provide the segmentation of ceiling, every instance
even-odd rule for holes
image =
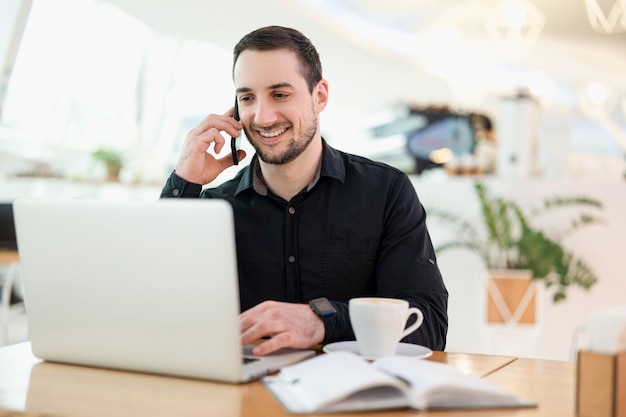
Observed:
[[[525,46],[494,40],[487,31],[483,22],[499,4],[498,0],[244,0],[232,3],[228,2],[185,0],[108,0],[112,4],[137,18],[160,33],[184,39],[213,42],[230,50],[242,35],[258,27],[275,24],[294,27],[306,34],[317,47],[335,100],[363,111],[373,111],[397,102],[430,103],[447,103],[462,100],[463,92],[479,107],[487,100],[486,95],[497,96],[520,86],[519,75],[539,71],[563,92],[554,101],[555,107],[566,106],[574,100],[578,90],[589,81],[605,81],[617,98],[626,98],[626,9],[621,16],[622,29],[619,33],[601,34],[592,30],[585,8],[585,0],[528,0],[546,16],[545,25],[534,44]],[[615,0],[596,0],[607,17]]]

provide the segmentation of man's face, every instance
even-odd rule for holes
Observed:
[[[296,159],[319,134],[318,115],[326,105],[328,92],[326,81],[320,81],[311,95],[305,80],[299,72],[299,62],[295,53],[283,49],[271,51],[262,51],[246,50],[241,53],[235,65],[234,78],[239,104],[239,114],[247,136],[262,161],[271,164],[286,164]]]

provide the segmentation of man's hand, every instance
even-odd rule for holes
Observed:
[[[242,341],[243,346],[266,336],[271,336],[271,339],[260,344],[254,348],[253,355],[264,355],[284,347],[299,348],[308,348],[323,341],[325,333],[323,322],[312,310],[309,305],[270,301],[266,301],[240,314]]]
[[[218,159],[206,152],[214,143],[214,152],[219,155],[226,142],[221,133],[222,131],[233,137],[239,136],[239,130],[243,128],[241,123],[232,118],[234,108],[232,108],[222,115],[211,114],[204,119],[193,129],[187,134],[179,160],[175,169],[177,175],[189,182],[204,185],[210,183],[225,169],[233,165],[231,154]],[[246,156],[245,151],[238,150],[239,161]]]

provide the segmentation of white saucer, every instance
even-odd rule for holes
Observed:
[[[417,358],[425,358],[432,355],[432,350],[424,346],[400,342],[395,354],[398,356],[405,356]],[[326,345],[322,348],[324,352],[329,353],[340,351],[348,351],[360,355],[358,345],[356,341],[345,341],[343,342],[337,342]],[[371,359],[370,357],[365,359]]]

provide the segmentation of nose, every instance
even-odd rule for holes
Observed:
[[[263,99],[257,99],[254,120],[255,124],[261,127],[268,127],[273,125],[277,120],[277,112],[274,103],[271,102],[271,100]]]

